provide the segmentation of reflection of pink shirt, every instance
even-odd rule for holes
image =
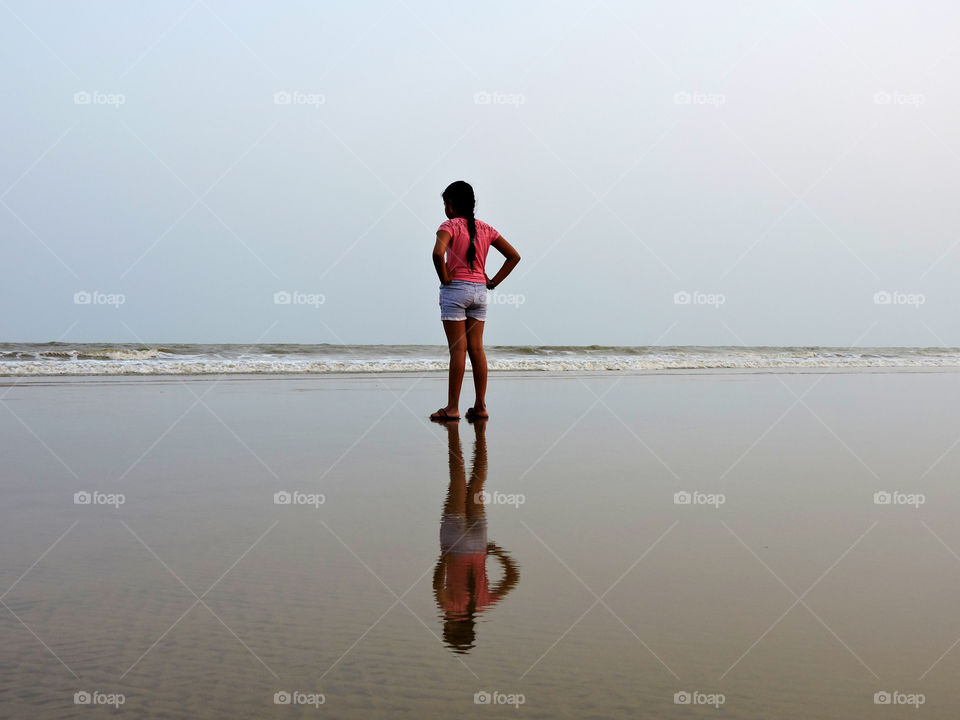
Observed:
[[[476,220],[476,233],[475,240],[476,254],[472,272],[467,261],[467,252],[470,242],[466,218],[454,218],[446,221],[439,226],[438,231],[447,231],[452,237],[446,253],[446,260],[448,267],[451,271],[453,280],[461,280],[470,282],[485,283],[485,260],[491,243],[500,235],[494,228],[480,220]]]
[[[443,609],[449,614],[456,616],[465,616],[469,614],[471,600],[474,600],[474,612],[479,613],[495,601],[490,595],[485,565],[487,554],[485,550],[479,553],[459,554],[450,553],[446,559],[446,570],[445,587],[448,599],[443,605]]]

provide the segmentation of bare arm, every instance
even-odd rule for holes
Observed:
[[[504,574],[504,576],[496,586],[489,591],[491,604],[495,603],[502,599],[519,581],[519,572],[516,564],[507,552],[490,542],[487,548],[488,555],[494,555],[501,562]]]
[[[435,246],[433,250],[432,257],[437,274],[442,285],[448,284],[451,280],[450,273],[445,261],[445,255],[451,239],[451,235],[446,231],[438,231]]]
[[[487,285],[488,289],[494,289],[510,274],[520,261],[521,257],[517,250],[505,240],[502,236],[498,236],[490,245],[495,248],[506,258],[504,263],[501,268],[492,279],[487,279]]]

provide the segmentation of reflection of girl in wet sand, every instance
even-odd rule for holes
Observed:
[[[479,419],[474,425],[476,437],[472,470],[467,483],[458,425],[454,423],[447,424],[450,482],[440,528],[441,553],[434,572],[433,584],[436,601],[443,614],[445,643],[455,652],[465,653],[475,646],[475,617],[503,598],[518,582],[519,574],[516,564],[506,552],[487,539],[487,528],[482,495],[487,473],[487,460],[485,436],[485,421]],[[503,578],[491,589],[486,570],[487,555],[495,556],[502,566]]]

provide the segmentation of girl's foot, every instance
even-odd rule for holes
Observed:
[[[460,418],[459,414],[454,415],[454,414],[448,412],[446,408],[441,408],[430,416],[430,420],[436,422],[445,422],[458,421]]]
[[[489,416],[485,408],[470,407],[466,412],[465,416],[468,421],[481,420],[485,420],[489,418]]]

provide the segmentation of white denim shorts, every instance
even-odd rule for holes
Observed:
[[[482,321],[486,320],[487,306],[487,289],[485,283],[478,283],[461,280],[452,280],[451,282],[440,287],[439,300],[442,321],[464,321],[467,317]]]
[[[475,554],[485,552],[487,548],[487,523],[485,514],[479,513],[468,518],[464,513],[444,513],[441,520],[440,535],[441,552],[445,554]]]

